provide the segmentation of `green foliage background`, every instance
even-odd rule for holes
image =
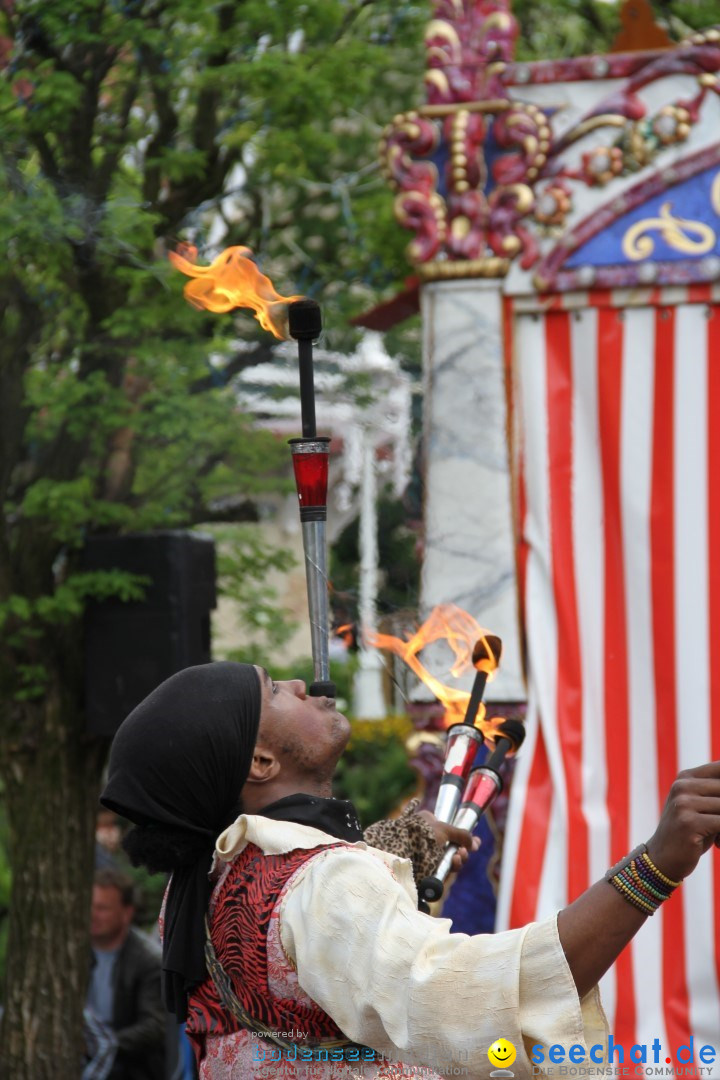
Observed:
[[[378,499],[378,563],[380,570],[379,591],[377,609],[380,615],[400,609],[415,607],[418,600],[419,578],[419,565],[416,552],[417,534],[409,525],[407,511],[403,502],[386,494]],[[338,536],[331,553],[330,576],[333,586],[333,604],[347,614],[339,616],[344,621],[355,617],[359,584],[359,519],[355,518]]]
[[[349,4],[342,0],[224,3],[81,0],[17,0],[0,10],[0,33],[13,45],[0,92],[0,231],[6,256],[0,275],[0,306],[5,334],[0,342],[0,497],[4,509],[0,537],[0,625],[7,651],[0,655],[0,692],[20,701],[42,694],[47,683],[43,645],[64,625],[76,625],[86,597],[113,589],[129,598],[137,584],[125,577],[81,574],[77,556],[88,533],[180,527],[215,520],[252,519],[257,495],[286,485],[286,447],[236,412],[230,382],[237,370],[272,357],[273,342],[246,314],[218,317],[198,313],[182,300],[183,277],[169,266],[165,253],[181,239],[215,243],[248,245],[282,291],[316,295],[325,305],[328,344],[352,344],[347,315],[403,275],[403,242],[373,152],[392,98],[403,109],[419,97],[425,4]],[[247,535],[236,565],[262,561]],[[256,589],[257,625],[273,618]],[[235,516],[222,508],[240,494],[245,499]]]

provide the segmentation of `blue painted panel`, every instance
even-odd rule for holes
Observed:
[[[720,169],[715,166],[683,182],[671,187],[620,217],[573,253],[563,266],[569,269],[581,266],[640,265],[644,262],[672,262],[720,254]],[[630,251],[636,252],[637,258],[631,258]]]

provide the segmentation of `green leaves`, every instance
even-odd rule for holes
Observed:
[[[132,519],[129,508],[96,497],[94,479],[86,474],[64,482],[44,477],[37,480],[29,487],[21,506],[21,513],[27,519],[37,518],[43,524],[37,535],[50,533],[54,543],[76,547],[80,547],[89,531],[111,528],[118,529],[128,525]]]
[[[69,129],[73,119],[73,114],[81,105],[83,97],[83,85],[75,76],[66,71],[58,69],[54,61],[48,60],[37,65],[33,71],[32,107],[27,114],[28,128],[32,130],[52,131],[58,134]]]
[[[124,602],[142,600],[150,580],[146,577],[121,570],[72,572],[49,593],[31,597],[13,593],[0,603],[0,636],[6,660],[12,655],[12,700],[22,703],[37,700],[45,694],[49,675],[48,661],[52,655],[43,645],[43,640],[62,632],[71,634],[79,628],[81,617],[88,599],[102,600],[114,598]]]
[[[4,334],[0,342],[0,432],[13,432],[0,446],[0,605],[0,683],[23,695],[37,691],[44,656],[58,645],[57,627],[75,635],[86,596],[130,587],[121,579],[79,578],[73,561],[87,536],[252,516],[252,501],[292,488],[286,444],[239,415],[227,372],[242,369],[248,343],[269,360],[272,344],[247,313],[213,316],[193,310],[182,297],[183,278],[167,264],[166,251],[183,239],[215,245],[246,244],[283,293],[311,293],[324,301],[327,344],[353,344],[346,317],[403,274],[406,237],[392,219],[391,200],[375,164],[376,137],[389,116],[389,77],[395,112],[418,100],[422,82],[422,28],[431,5],[359,0],[248,0],[200,6],[194,1],[18,0],[0,10],[0,34],[13,42],[0,93],[0,241],[6,254],[0,292]],[[287,554],[266,551],[252,532],[243,532],[223,550],[223,580],[260,652],[285,641],[290,629],[267,578],[287,564]]]
[[[41,595],[31,599],[26,596],[11,594],[0,606],[0,629],[12,623],[16,633],[24,633],[32,623],[58,625],[67,623],[81,616],[87,599],[102,600],[113,598],[125,602],[142,600],[150,580],[144,576],[120,570],[77,572],[70,573],[49,595]]]
[[[272,571],[281,572],[291,569],[295,562],[291,553],[285,549],[269,548],[261,535],[249,525],[232,529],[216,529],[215,534],[218,545],[218,572],[223,595],[233,601],[239,632],[247,643],[242,648],[227,650],[227,658],[241,660],[272,668],[279,651],[296,630],[296,625],[287,612],[277,607],[277,591],[267,580]]]

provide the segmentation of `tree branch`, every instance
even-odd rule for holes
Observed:
[[[274,348],[273,344],[257,343],[250,352],[238,352],[222,369],[218,369],[191,384],[188,392],[192,394],[202,393],[221,385],[226,385],[231,379],[242,371],[262,363],[271,362],[274,357]]]
[[[45,136],[42,132],[35,132],[31,138],[38,151],[43,169],[48,178],[52,182],[59,194],[62,194],[62,180],[61,173],[53,152]]]
[[[331,48],[339,43],[357,20],[363,11],[374,4],[377,0],[361,0],[358,6],[347,11],[336,33],[333,37],[318,55],[309,63],[308,67],[314,67],[319,61],[322,55],[326,53],[328,48]]]
[[[15,320],[2,320],[7,326],[15,325],[14,333],[9,330],[4,332],[0,354],[0,506],[8,501],[13,474],[20,463],[26,425],[30,410],[25,401],[25,372],[30,362],[31,351],[39,335],[41,320],[39,310],[16,278],[5,278],[2,283],[2,294],[5,299],[0,311],[4,315],[11,306],[19,317]]]
[[[67,61],[63,55],[54,47],[46,35],[39,18],[35,15],[21,14],[15,36],[20,33],[22,37],[23,51],[27,53],[35,53],[44,59],[51,60],[57,69],[71,75],[77,82],[83,82],[84,68],[78,69]]]
[[[583,0],[579,10],[581,15],[584,17],[602,39],[607,31],[591,0]]]
[[[194,506],[189,519],[189,525],[195,525],[221,523],[241,523],[248,522],[255,523],[260,520],[257,505],[254,501],[240,496],[233,496],[223,500],[216,500],[212,503],[206,504],[199,503]]]
[[[159,152],[168,145],[178,129],[178,117],[172,105],[170,95],[162,84],[161,59],[153,52],[145,50],[145,65],[150,77],[150,84],[157,112],[159,124],[158,129],[148,146],[145,156],[145,174],[143,178],[143,199],[151,204],[155,210],[160,208],[157,206],[161,183],[161,168],[158,159]]]
[[[205,87],[199,92],[193,125],[193,142],[196,148],[212,156],[213,152],[217,155],[216,137],[217,133],[217,111],[222,96],[216,87],[209,88]],[[225,40],[235,21],[236,3],[222,5],[217,14],[218,30]],[[208,57],[206,66],[211,69],[220,68],[227,63],[230,53],[230,47],[222,47]]]
[[[126,148],[124,138],[127,132],[131,110],[140,86],[140,73],[138,70],[126,88],[120,109],[115,145],[106,151],[96,171],[95,190],[96,197],[100,201],[104,201],[107,197],[111,181],[121,155]],[[108,138],[108,144],[112,141]]]

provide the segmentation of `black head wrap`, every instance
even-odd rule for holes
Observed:
[[[173,871],[166,907],[163,952],[165,1005],[181,1020],[186,1019],[188,991],[207,977],[204,956],[204,922],[211,890],[208,876],[216,837],[237,817],[240,793],[250,769],[261,713],[261,681],[254,666],[227,661],[187,668],[162,683],[121,723],[111,748],[108,781],[100,801],[105,806],[135,823],[148,839],[155,833],[165,855],[165,868]]]

